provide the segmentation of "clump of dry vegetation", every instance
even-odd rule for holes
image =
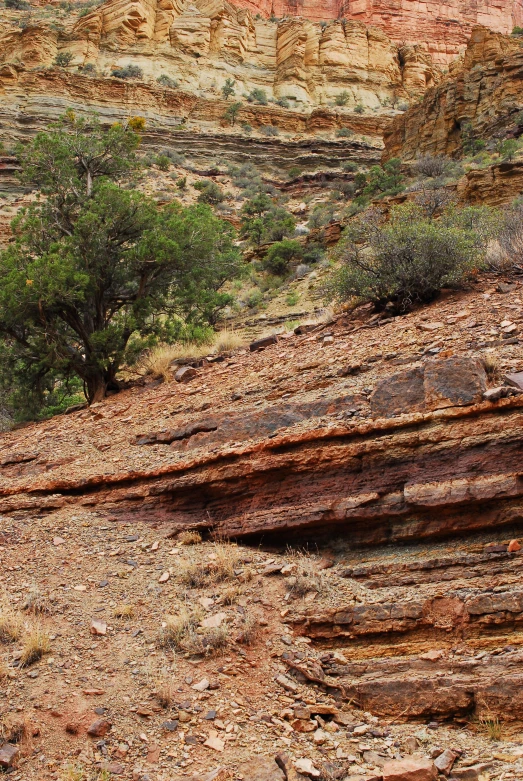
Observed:
[[[13,610],[6,600],[0,603],[0,642],[5,643],[15,642],[20,638],[23,630],[23,619],[19,612]]]
[[[177,540],[181,545],[195,545],[201,543],[202,539],[201,535],[198,531],[190,530],[186,530],[188,531],[183,531],[178,535]]]
[[[49,635],[43,627],[35,625],[25,634],[20,661],[20,666],[26,667],[40,660],[44,655],[50,651],[50,640]]]
[[[44,593],[41,590],[37,584],[33,584],[27,594],[23,609],[34,614],[47,614],[51,613],[51,607],[48,599]]]
[[[160,632],[159,642],[162,647],[179,650],[183,648],[182,643],[187,636],[196,629],[200,620],[200,614],[195,611],[190,611],[184,608],[176,615],[169,615],[165,617],[164,623]]]
[[[287,587],[291,597],[296,598],[303,597],[312,592],[320,594],[326,594],[329,589],[329,584],[325,574],[317,570],[313,559],[308,553],[301,551],[289,551],[296,565],[295,574],[287,579]]]
[[[178,567],[177,576],[181,583],[190,588],[200,588],[207,585],[220,583],[237,578],[236,571],[239,567],[241,562],[241,553],[236,545],[229,543],[217,543],[210,554],[207,561],[203,564],[192,560],[181,561]]]
[[[238,333],[232,330],[225,329],[216,335],[213,346],[213,352],[220,354],[233,351],[240,348],[244,345],[244,341]]]
[[[159,642],[162,647],[187,653],[193,655],[211,655],[225,649],[230,644],[230,633],[228,625],[224,623],[219,627],[200,627],[201,615],[200,611],[190,611],[184,608],[177,615],[166,617],[160,633]]]
[[[495,351],[491,350],[487,350],[483,356],[483,364],[487,375],[489,379],[495,382],[499,379],[501,371],[500,361],[498,356]]]
[[[113,609],[113,617],[128,620],[132,619],[135,614],[134,606],[129,604],[122,604]]]
[[[171,678],[164,678],[166,677],[156,679],[154,687],[154,695],[158,703],[161,707],[166,709],[172,706],[175,700],[176,694],[176,682]]]
[[[260,626],[256,617],[252,615],[248,614],[249,615],[243,616],[236,639],[236,642],[240,644],[250,646],[256,641],[260,633]]]

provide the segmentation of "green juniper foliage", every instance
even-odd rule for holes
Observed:
[[[244,203],[242,210],[241,235],[256,246],[273,241],[280,241],[292,235],[295,229],[296,222],[293,216],[282,207],[277,206],[266,193],[260,192],[250,200]]]
[[[52,127],[18,150],[23,182],[37,187],[38,196],[34,203],[22,210],[12,223],[14,239],[0,256],[0,347],[3,367],[11,366],[13,373],[37,399],[77,377],[81,382],[89,403],[101,399],[109,388],[117,388],[119,367],[157,339],[174,340],[186,323],[214,324],[220,310],[232,300],[220,289],[239,269],[239,256],[234,244],[235,233],[230,224],[215,217],[209,207],[201,203],[184,209],[177,201],[160,210],[151,199],[131,188],[133,173],[139,169],[136,151],[141,138],[131,127],[117,124],[105,130],[96,117],[76,119],[71,111]]]

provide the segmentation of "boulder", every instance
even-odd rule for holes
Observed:
[[[180,383],[186,383],[188,382],[198,375],[198,371],[194,368],[189,366],[183,366],[177,370],[174,376],[175,380]]]
[[[376,387],[370,398],[372,417],[391,417],[395,415],[421,411],[425,410],[425,401],[423,367],[417,367],[410,370],[398,373],[381,381]]]
[[[385,763],[383,770],[383,781],[436,781],[438,776],[438,772],[432,760],[428,759],[419,759],[411,757],[400,760],[395,760]]]
[[[519,372],[513,373],[508,374],[504,377],[504,381],[510,386],[518,389],[519,390],[523,390],[523,372]]]
[[[479,359],[456,355],[445,359],[434,359],[427,362],[424,373],[424,389],[427,408],[433,410],[456,406],[464,406],[480,402],[486,389],[486,372],[483,364]]]
[[[251,352],[258,351],[278,342],[279,338],[276,334],[274,334],[254,341],[250,344],[249,348]]]
[[[18,747],[9,743],[5,743],[0,749],[0,768],[6,769],[12,767],[17,754],[19,750]]]
[[[457,754],[450,749],[446,749],[433,761],[438,771],[446,775],[449,774],[458,756]]]

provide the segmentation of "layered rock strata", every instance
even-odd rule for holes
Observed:
[[[398,156],[407,161],[424,154],[457,156],[461,151],[465,132],[476,138],[503,138],[507,135],[520,135],[521,83],[523,76],[523,39],[496,34],[484,27],[474,28],[463,60],[455,62],[448,77],[426,93],[422,101],[394,120],[390,128],[385,131],[385,159]]]

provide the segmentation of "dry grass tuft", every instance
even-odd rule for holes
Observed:
[[[189,654],[210,656],[215,655],[226,650],[230,643],[230,634],[228,625],[225,623],[219,627],[202,629],[197,631],[191,631],[183,641],[183,649]]]
[[[216,543],[213,548],[208,560],[204,564],[189,559],[181,561],[178,566],[177,577],[184,585],[190,588],[200,588],[207,585],[222,583],[236,578],[236,570],[239,566],[241,561],[241,555],[237,546],[229,543]]]
[[[253,644],[258,639],[260,632],[260,627],[257,618],[251,614],[244,616],[240,625],[238,634],[236,638],[237,643],[249,646]]]
[[[209,354],[210,350],[209,345],[185,344],[184,343],[171,345],[165,344],[160,344],[148,351],[140,358],[135,366],[135,371],[141,376],[151,376],[155,379],[162,379],[166,382],[173,378],[173,362],[188,362],[196,360]]]
[[[128,620],[132,619],[135,614],[134,606],[129,604],[123,604],[116,607],[113,611],[113,617]]]
[[[34,614],[47,614],[51,613],[51,607],[47,597],[40,589],[38,585],[33,584],[29,590],[24,604],[23,609]]]
[[[22,654],[20,660],[20,666],[26,667],[40,660],[45,654],[51,652],[50,639],[46,630],[38,626],[34,626],[25,637],[22,649]]]
[[[72,764],[68,763],[60,772],[59,781],[86,781],[87,778],[84,770],[82,766],[77,764]]]
[[[314,592],[321,594],[326,594],[329,590],[329,584],[325,573],[317,570],[313,558],[305,552],[301,551],[289,551],[290,554],[296,563],[296,576],[287,579],[287,587],[292,597],[296,598],[303,597],[309,593]]]
[[[202,539],[201,534],[197,531],[192,531],[188,530],[180,533],[177,538],[177,542],[183,545],[193,545],[201,543]]]
[[[7,679],[9,675],[9,669],[6,661],[4,658],[0,657],[0,682],[1,682]]]
[[[164,709],[171,707],[175,700],[176,696],[176,684],[174,680],[170,678],[161,678],[156,680],[155,685],[154,695],[159,705]]]
[[[495,351],[491,350],[487,350],[483,356],[483,362],[486,373],[490,380],[495,381],[499,378],[501,371],[500,361],[498,356]]]
[[[478,723],[481,730],[487,734],[490,740],[497,742],[501,740],[502,736],[502,725],[497,715],[487,714],[479,716]]]
[[[180,650],[183,649],[183,641],[189,634],[195,630],[198,625],[200,620],[200,616],[197,612],[188,610],[184,607],[177,616],[169,615],[165,617],[164,625],[160,631],[159,640],[159,644],[163,647]]]
[[[6,602],[0,604],[0,642],[7,643],[14,642],[20,638],[23,630],[23,618],[19,613],[11,608]]]
[[[0,736],[3,741],[14,744],[17,744],[30,739],[31,735],[31,727],[30,722],[27,716],[9,712],[0,717]]]
[[[212,352],[219,354],[233,351],[242,347],[245,343],[244,339],[237,332],[226,329],[217,334],[214,341]]]

